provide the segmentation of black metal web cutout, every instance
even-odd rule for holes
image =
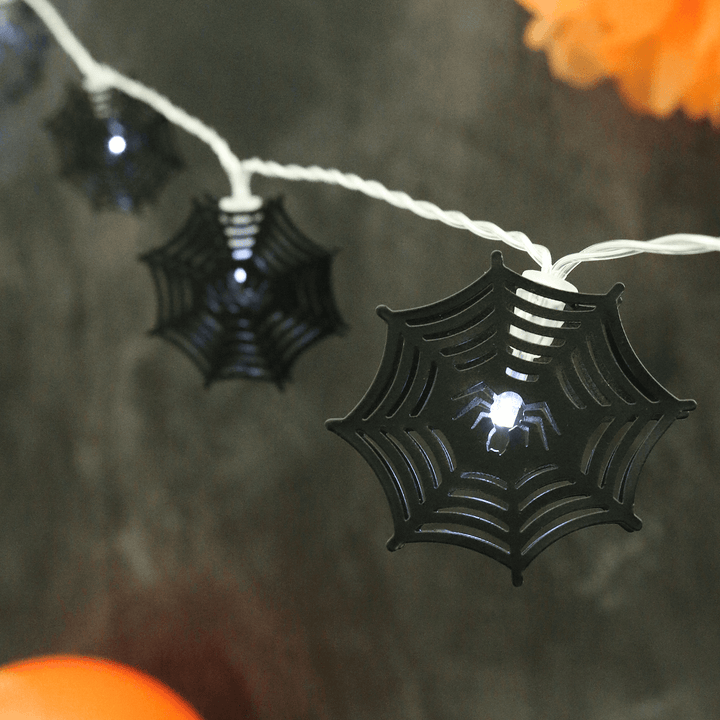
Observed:
[[[91,94],[76,86],[69,85],[65,105],[46,125],[57,145],[60,153],[61,175],[84,191],[96,209],[117,208],[127,211],[138,211],[146,202],[153,202],[173,172],[184,166],[174,147],[173,130],[168,120],[149,106],[114,89]]]
[[[16,103],[26,95],[39,81],[49,38],[43,24],[29,6],[22,2],[15,1],[0,7],[0,102],[9,104]]]
[[[390,505],[395,529],[387,547],[392,551],[409,542],[429,541],[456,544],[485,554],[511,568],[513,583],[520,586],[525,568],[542,550],[569,533],[599,523],[617,523],[630,532],[642,526],[632,509],[638,476],[651,449],[675,419],[685,418],[696,402],[676,399],[647,372],[629,345],[617,309],[623,286],[619,283],[606,295],[588,295],[555,290],[525,279],[504,266],[501,253],[495,251],[490,271],[454,296],[428,306],[397,312],[379,306],[378,313],[388,324],[385,352],[376,377],[362,401],[346,418],[327,421],[327,427],[351,444],[367,461],[380,480]]]
[[[336,307],[331,287],[330,274],[332,255],[303,235],[292,223],[284,210],[280,199],[266,201],[258,211],[226,214],[219,209],[217,199],[208,198],[203,202],[197,202],[185,226],[164,246],[149,252],[140,258],[150,266],[158,297],[158,319],[154,333],[175,344],[193,360],[205,377],[206,386],[219,379],[250,378],[273,381],[281,388],[289,377],[292,364],[304,350],[329,335],[341,332],[345,326]]]

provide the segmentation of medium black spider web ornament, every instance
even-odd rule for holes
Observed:
[[[345,327],[334,300],[330,278],[332,254],[312,242],[295,227],[285,212],[280,199],[266,201],[260,209],[250,212],[227,213],[220,210],[216,199],[208,198],[203,202],[197,202],[185,226],[164,246],[149,252],[141,257],[151,270],[158,296],[158,319],[153,333],[175,344],[193,360],[203,374],[207,385],[216,380],[238,378],[270,380],[282,388],[297,357],[310,346],[329,335],[341,332]]]
[[[676,399],[647,372],[629,345],[617,309],[623,286],[618,284],[605,296],[560,291],[533,282],[504,267],[501,252],[494,252],[490,271],[454,296],[427,306],[396,313],[381,305],[377,313],[389,324],[385,352],[376,377],[360,404],[344,419],[327,421],[327,427],[350,443],[367,461],[380,480],[391,508],[395,531],[387,546],[392,551],[409,542],[429,541],[455,544],[484,553],[510,568],[514,585],[521,585],[525,568],[542,550],[569,533],[599,523],[617,523],[630,532],[641,528],[641,520],[632,512],[639,473],[651,449],[675,419],[685,418],[696,402]]]
[[[154,201],[174,171],[184,166],[174,147],[172,126],[166,118],[146,104],[114,89],[90,93],[74,85],[69,85],[65,105],[46,124],[60,151],[61,175],[84,191],[96,209],[117,208],[126,211],[138,211],[145,203]]]

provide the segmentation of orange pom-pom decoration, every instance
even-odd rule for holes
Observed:
[[[105,660],[83,657],[57,655],[31,659],[0,667],[0,719],[9,720],[203,720],[192,707],[166,686],[149,676],[126,666]]]
[[[606,78],[614,79],[622,95],[633,109],[664,117],[681,108],[692,119],[708,116],[714,125],[720,126],[720,0],[517,0],[534,15],[526,31],[525,40],[529,47],[546,51],[552,71],[556,76],[576,86],[589,87]]]

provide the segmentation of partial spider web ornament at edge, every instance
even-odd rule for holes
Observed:
[[[197,201],[185,226],[164,246],[151,251],[140,257],[151,269],[158,297],[158,320],[153,333],[168,340],[184,351],[203,373],[207,385],[216,380],[239,378],[270,380],[282,388],[289,377],[292,365],[301,353],[325,337],[342,332],[345,328],[332,294],[330,273],[333,254],[315,244],[295,227],[284,210],[280,199],[266,201],[260,209],[249,212],[226,213],[220,210],[216,199],[208,197],[202,202]]]
[[[38,17],[29,6],[20,0],[10,0],[0,4],[0,106],[13,104],[18,102],[37,85],[41,77],[49,38],[44,26]]]
[[[537,555],[555,541],[576,530],[602,523],[617,523],[630,532],[642,526],[632,507],[640,471],[651,449],[675,419],[685,418],[696,402],[676,399],[647,372],[629,345],[617,309],[623,287],[620,283],[603,296],[555,290],[520,276],[503,265],[501,252],[495,251],[490,271],[458,294],[424,307],[396,312],[380,305],[377,312],[388,324],[385,351],[375,379],[360,403],[346,418],[327,421],[327,427],[351,444],[376,472],[389,502],[395,531],[387,546],[392,551],[409,542],[438,542],[459,545],[490,556],[510,568],[514,585],[521,585],[524,570]]]

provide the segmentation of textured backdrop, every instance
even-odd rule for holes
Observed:
[[[372,719],[405,720],[714,720],[720,716],[719,491],[718,476],[720,261],[716,254],[675,259],[644,256],[581,267],[570,278],[582,292],[605,292],[618,280],[627,284],[621,314],[635,351],[658,380],[679,397],[695,397],[700,407],[663,437],[642,472],[635,508],[645,527],[632,535],[615,526],[589,528],[555,543],[529,567],[523,588],[512,588],[508,570],[484,557],[452,546],[416,544],[390,555],[383,546],[393,530],[383,492],[371,470],[350,447],[322,427],[325,419],[347,415],[371,383],[384,346],[385,326],[373,311],[381,302],[396,310],[436,301],[464,287],[488,269],[492,243],[341,189],[257,178],[252,188],[262,195],[282,194],[296,225],[324,247],[338,249],[332,281],[349,333],[324,341],[302,356],[284,393],[269,384],[234,381],[204,389],[195,367],[173,347],[146,334],[156,318],[151,278],[136,256],[166,241],[185,222],[193,196],[227,193],[225,177],[207,147],[178,132],[187,170],[173,180],[157,204],[136,215],[92,211],[84,196],[58,178],[58,156],[43,126],[78,73],[56,45],[51,47],[42,84],[19,105],[0,110],[0,662],[50,651],[94,652],[150,670],[187,696],[211,720]],[[237,154],[339,168],[528,235],[559,256],[612,237],[646,238],[681,230],[719,235],[720,136],[710,128],[678,117],[662,121],[630,115],[609,86],[581,93],[551,80],[544,59],[521,46],[527,15],[509,0],[291,0],[235,1],[58,0],[58,7],[95,57],[155,87],[223,133]],[[506,248],[505,263],[519,272],[532,266],[527,256]]]

